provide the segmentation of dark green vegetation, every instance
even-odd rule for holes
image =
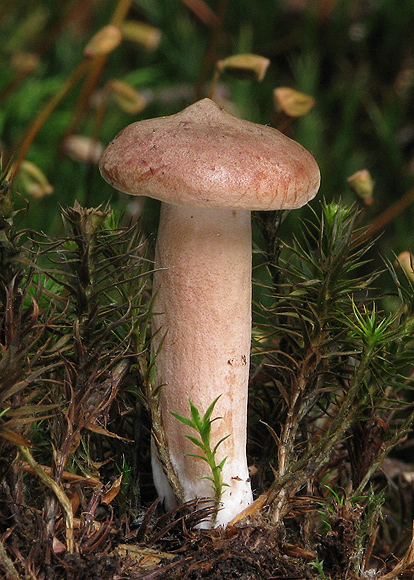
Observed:
[[[0,574],[12,580],[150,578],[324,578],[334,580],[412,578],[414,562],[411,529],[414,515],[412,439],[414,283],[395,264],[395,254],[413,248],[413,182],[414,6],[411,0],[392,1],[332,0],[303,2],[288,0],[194,2],[190,0],[45,1],[0,1],[0,128],[3,163],[0,204]],[[94,137],[105,145],[125,124],[144,118],[173,113],[208,93],[217,59],[249,51],[271,59],[264,81],[237,79],[222,73],[214,95],[234,107],[243,118],[280,127],[312,151],[322,170],[322,191],[307,210],[280,215],[255,216],[255,314],[250,399],[249,455],[256,500],[249,518],[224,532],[197,532],[191,505],[164,516],[155,499],[149,457],[151,420],[161,438],[148,344],[152,242],[157,220],[156,203],[133,209],[129,199],[114,192],[100,177],[94,160],[79,161],[79,147],[68,157],[68,135]],[[112,52],[86,59],[82,52],[93,35],[110,22],[120,25],[124,19],[149,23],[162,33],[159,45],[149,48],[125,38]],[[278,86],[288,86],[313,96],[317,103],[307,115],[293,120],[275,112],[271,91]],[[346,180],[353,172],[368,167],[376,183],[370,207],[355,197]],[[125,544],[155,549],[159,561],[145,571],[119,552]],[[127,112],[138,97],[113,83],[116,78],[137,89],[147,102],[141,112]],[[138,225],[130,222],[137,210],[141,215]],[[22,166],[23,158],[42,171]],[[380,237],[367,236],[365,226]],[[177,560],[167,559],[175,549]]]

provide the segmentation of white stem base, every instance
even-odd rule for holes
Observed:
[[[247,406],[251,333],[251,217],[249,211],[184,208],[163,203],[157,243],[154,281],[155,299],[153,313],[153,352],[164,341],[156,360],[156,385],[162,385],[160,404],[170,457],[184,494],[184,500],[213,496],[211,481],[204,478],[211,477],[211,470],[205,461],[187,455],[200,453],[200,449],[187,439],[184,434],[197,435],[194,431],[183,425],[169,413],[169,410],[189,418],[190,414],[189,397],[202,415],[219,394],[213,417],[222,417],[212,422],[212,447],[224,436],[231,434],[218,448],[216,455],[216,465],[226,456],[222,474],[225,485],[221,501],[222,506],[214,522],[214,526],[225,525],[252,502],[252,495],[246,455]],[[164,498],[168,510],[173,506],[173,496],[157,459],[153,454],[154,481],[160,496]]]

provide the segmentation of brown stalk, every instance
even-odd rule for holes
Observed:
[[[64,11],[47,35],[42,35],[35,48],[35,54],[42,55],[49,50],[64,29],[67,24],[72,24],[74,17],[77,18],[82,10],[85,14],[87,10],[92,14],[92,5],[88,5],[84,0],[74,0],[73,4],[68,6],[69,3],[62,3]]]
[[[201,99],[204,95],[204,88],[211,71],[218,59],[217,56],[219,44],[222,38],[224,17],[226,12],[227,4],[227,0],[219,0],[216,18],[211,21],[211,33],[209,43],[204,56],[200,72],[195,89],[196,99]]]
[[[66,132],[66,136],[75,132],[78,126],[86,108],[90,102],[90,98],[94,90],[101,75],[103,69],[110,54],[104,54],[94,57],[91,61],[91,68],[77,100],[71,122],[70,122]],[[122,23],[126,16],[133,0],[119,0],[116,8],[110,22],[111,25],[119,27]]]
[[[12,561],[7,554],[6,550],[0,538],[0,564],[5,571],[7,575],[4,577],[8,580],[22,580],[14,565]]]
[[[33,52],[36,56],[40,57],[47,52],[66,25],[72,22],[73,15],[77,15],[84,4],[84,0],[76,0],[70,7],[64,6],[65,11],[51,28],[48,34],[42,34],[41,38],[34,48]],[[17,71],[14,77],[0,91],[0,102],[9,96],[21,83],[30,73],[30,71]],[[3,18],[3,11],[0,14],[0,22]],[[4,13],[7,13],[7,8],[4,8]]]
[[[12,181],[17,174],[20,166],[26,155],[33,141],[41,128],[60,102],[74,85],[75,85],[87,69],[90,64],[89,60],[84,59],[72,73],[61,88],[57,92],[37,116],[27,130],[21,140],[21,144],[16,147],[19,152],[17,158],[13,164],[13,173],[10,180]]]
[[[0,102],[7,98],[20,84],[29,73],[26,71],[17,71],[14,76],[0,91]]]
[[[220,25],[220,20],[207,4],[202,0],[180,0],[205,24],[212,27]]]
[[[161,417],[161,413],[159,405],[159,397],[153,395],[149,395],[148,400],[149,412],[150,410],[152,425],[152,435],[158,451],[162,465],[164,466],[166,476],[170,484],[179,503],[183,503],[184,494],[174,468],[172,464],[169,452]],[[153,393],[153,388],[147,384],[148,391]]]
[[[65,493],[59,486],[42,468],[35,460],[27,447],[19,445],[19,450],[21,454],[27,462],[34,470],[43,483],[54,493],[60,504],[64,515],[65,525],[66,547],[69,554],[74,554],[74,543],[73,532],[74,526],[72,508],[70,501]]]
[[[358,232],[358,244],[370,238],[378,231],[383,229],[395,218],[399,215],[410,205],[414,202],[414,187],[407,192],[398,200],[377,217],[366,227],[366,231],[362,235]]]
[[[410,543],[405,555],[398,562],[392,570],[384,575],[383,575],[377,580],[394,580],[402,574],[408,572],[413,572],[414,568],[414,523],[413,521],[412,531],[412,535]]]
[[[95,141],[98,140],[108,102],[109,96],[113,90],[109,82],[103,89],[101,95],[101,100],[97,108],[94,120],[91,138]]]
[[[275,500],[277,496],[277,492],[275,488],[268,488],[270,489],[259,496],[246,508],[236,516],[228,523],[229,527],[233,526],[240,521],[248,517],[252,517],[257,516],[264,507],[271,504]]]
[[[13,174],[11,177],[11,182],[18,172],[19,168],[27,153],[34,139],[39,131],[56,107],[69,91],[78,81],[89,68],[89,74],[78,98],[73,119],[66,133],[68,134],[72,133],[78,124],[89,101],[90,96],[95,87],[107,59],[108,55],[96,56],[93,60],[85,58],[72,73],[62,87],[52,98],[36,118],[24,135],[20,145],[16,146],[19,152],[13,168]],[[121,24],[127,13],[133,0],[119,0],[117,7],[111,20],[111,24],[118,26]]]
[[[214,97],[217,86],[221,73],[217,66],[216,66],[210,88],[209,93],[209,98],[213,100],[214,100]]]
[[[95,477],[85,476],[81,476],[67,471],[63,471],[61,475],[62,479],[63,479],[70,484],[75,484],[89,486],[95,488],[101,487],[102,485],[101,481]],[[25,472],[35,474],[36,472],[35,470],[29,463],[23,462],[21,469]],[[43,465],[39,465],[46,475],[52,476],[53,471],[51,467]]]

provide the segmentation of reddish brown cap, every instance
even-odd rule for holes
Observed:
[[[291,209],[301,207],[316,195],[320,181],[319,169],[312,155],[300,145],[273,128],[242,120],[230,114],[206,97],[175,115],[140,121],[128,126],[118,134],[105,150],[100,162],[100,171],[105,180],[119,190],[131,194],[149,196],[172,204],[193,207],[202,207],[259,210]]]

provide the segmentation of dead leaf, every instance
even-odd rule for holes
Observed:
[[[95,433],[107,436],[128,442],[132,442],[131,441],[112,432],[99,425],[95,422],[90,422],[85,425],[87,429]]]
[[[123,476],[122,473],[115,481],[111,486],[110,489],[106,492],[102,498],[102,503],[110,504],[113,499],[117,496],[120,490]]]
[[[55,554],[60,554],[65,552],[66,551],[66,547],[65,544],[64,544],[54,536],[53,539],[52,547],[54,555]]]
[[[165,559],[171,560],[175,558],[177,554],[172,554],[149,548],[135,545],[123,544],[119,544],[111,553],[124,558],[127,556],[144,568],[150,568],[155,566]]]

